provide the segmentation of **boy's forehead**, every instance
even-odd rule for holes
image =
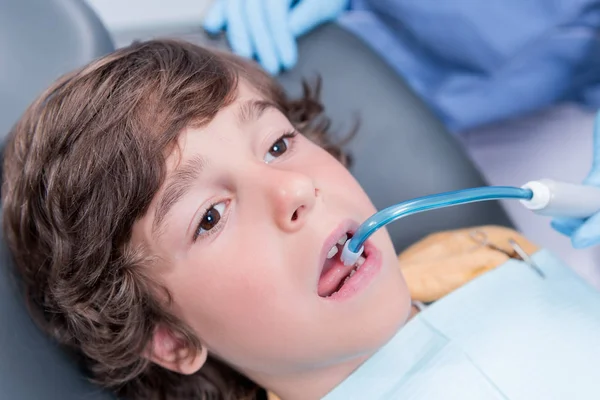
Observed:
[[[211,125],[220,125],[223,121],[232,122],[236,122],[242,125],[257,119],[266,111],[270,109],[275,109],[280,110],[280,106],[263,96],[258,89],[244,79],[239,79],[233,94],[232,100],[222,107],[212,119],[206,123],[199,126],[191,124],[184,128],[179,134],[175,151],[171,151],[168,156],[169,159],[177,158],[181,158],[180,150],[184,147],[187,136],[191,133],[195,133],[211,129]],[[175,164],[170,166],[175,168],[179,161],[175,161]]]
[[[280,106],[273,101],[262,94],[255,86],[243,79],[239,79],[232,101],[220,110],[214,118],[204,128],[209,128],[212,123],[225,121],[230,122],[234,122],[242,126],[259,119],[266,111],[273,110],[281,110]]]
[[[235,92],[234,99],[233,103],[237,103],[245,101],[254,100],[267,100],[264,95],[262,95],[259,89],[248,81],[244,79],[239,79]]]

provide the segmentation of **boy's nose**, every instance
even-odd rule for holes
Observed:
[[[301,228],[305,223],[316,202],[318,191],[310,177],[302,174],[286,171],[270,177],[273,178],[269,184],[275,220],[280,229],[287,231],[295,231]]]

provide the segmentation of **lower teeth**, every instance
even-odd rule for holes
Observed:
[[[360,256],[355,265],[356,269],[358,269],[363,265],[366,260],[363,256]]]
[[[345,278],[344,283],[345,284],[361,267],[364,263],[365,262],[365,258],[361,256],[358,260],[356,264],[354,266],[349,275]]]
[[[365,258],[364,257],[360,257],[359,259],[352,270],[351,271],[349,275],[344,279],[343,284],[346,284],[349,279],[357,272],[364,263],[365,262]]]
[[[338,292],[344,284],[346,284],[349,279],[359,270],[366,260],[364,256],[360,256],[350,273],[344,280],[343,282],[340,286],[335,292],[328,296],[327,295],[328,299],[332,295]]]

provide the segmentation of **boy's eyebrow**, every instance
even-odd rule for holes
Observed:
[[[205,159],[201,156],[196,156],[189,160],[181,167],[177,169],[169,180],[161,198],[158,201],[152,225],[152,233],[154,234],[159,230],[158,236],[160,236],[160,229],[161,225],[173,206],[185,196],[204,168],[206,164]],[[236,114],[240,124],[245,124],[259,119],[267,110],[272,109],[281,110],[275,103],[264,100],[251,100],[241,104]]]
[[[265,100],[251,100],[241,104],[237,112],[238,120],[240,124],[245,124],[259,119],[264,113],[266,111],[270,109],[275,109],[281,111],[279,107],[275,103]]]
[[[152,227],[152,234],[156,233],[159,229],[162,223],[174,205],[184,197],[205,167],[206,161],[202,156],[198,155],[188,161],[174,172],[157,204]]]

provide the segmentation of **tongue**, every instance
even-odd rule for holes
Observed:
[[[318,283],[318,296],[325,297],[329,296],[338,290],[346,277],[350,274],[354,266],[345,266],[341,261],[339,257],[335,255],[335,257],[326,261]]]

